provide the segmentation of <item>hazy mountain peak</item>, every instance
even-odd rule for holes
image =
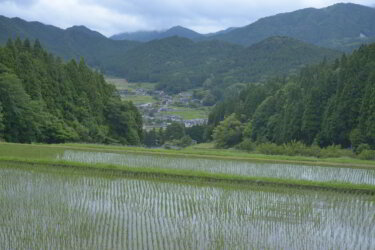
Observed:
[[[75,25],[66,29],[67,30],[72,30],[87,31],[91,31],[90,29],[83,25]]]
[[[369,42],[375,39],[375,9],[370,7],[349,3],[340,3],[322,9],[308,8],[286,13],[278,14],[273,16],[262,18],[255,22],[244,27],[223,34],[219,34],[209,37],[212,39],[217,39],[248,46],[272,36],[286,36],[317,45],[327,47],[348,50],[357,47],[364,42]]]
[[[178,25],[174,26],[168,29],[169,30],[188,30],[188,29],[182,26]]]
[[[105,38],[105,36],[100,33],[96,31],[94,31],[90,29],[83,25],[75,25],[71,27],[70,27],[65,30],[68,33],[75,33],[88,36],[91,37],[101,38]]]
[[[114,40],[131,40],[136,41],[147,42],[153,40],[162,39],[168,37],[177,36],[186,38],[191,39],[195,39],[204,36],[194,31],[179,25],[170,28],[166,30],[158,31],[148,31],[128,32],[117,34],[110,37],[110,38]]]

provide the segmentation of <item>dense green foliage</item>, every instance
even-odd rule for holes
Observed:
[[[371,147],[375,147],[375,107],[374,103],[375,97],[375,44],[362,47],[348,57],[344,56],[333,64],[329,64],[325,61],[318,65],[305,68],[298,76],[282,81],[276,81],[258,85],[251,85],[236,96],[227,99],[222,103],[217,105],[210,115],[209,124],[215,126],[227,116],[233,113],[244,123],[251,121],[251,140],[259,142],[273,142],[277,144],[281,144],[296,140],[308,145],[328,146],[333,144],[356,148],[365,143]]]
[[[185,134],[185,128],[183,124],[176,122],[172,122],[171,124],[166,127],[165,132],[165,139],[168,140],[177,140],[182,138]]]
[[[66,64],[62,63],[60,59],[45,52],[38,41],[31,45],[28,39],[22,41],[18,39],[14,42],[9,39],[6,46],[0,49],[0,134],[3,139],[10,142],[39,142],[56,143],[72,141],[135,144],[139,144],[142,139],[142,122],[140,114],[132,103],[121,101],[114,87],[106,83],[102,75],[89,69],[82,59],[78,64],[73,60]]]
[[[310,43],[321,46],[344,50],[351,50],[357,47],[363,43],[370,42],[375,40],[375,10],[374,8],[353,4],[337,4],[321,9],[310,8],[263,18],[247,26],[233,30],[224,34],[219,34],[211,37],[211,39],[217,39],[248,46],[273,36],[286,36],[295,38]]]
[[[122,74],[127,76],[129,81],[138,81],[159,82],[158,88],[170,92],[178,92],[193,88],[203,87],[211,92],[214,96],[218,96],[215,92],[221,92],[224,88],[239,82],[254,82],[263,80],[276,75],[286,75],[295,72],[304,65],[317,63],[324,58],[333,59],[341,54],[335,51],[321,48],[286,37],[273,37],[247,48],[216,41],[199,42],[195,43],[185,38],[174,37],[147,43],[128,51],[127,56],[121,60],[120,64],[124,70]]]
[[[207,140],[205,132],[206,130],[206,126],[204,125],[196,125],[194,126],[185,128],[185,132],[190,138],[194,140],[198,143],[202,143],[206,141]]]
[[[215,141],[218,147],[224,148],[233,146],[241,142],[243,130],[243,126],[239,120],[235,117],[235,113],[226,118],[214,129],[213,134],[213,138]]]
[[[161,128],[157,130],[154,128],[149,131],[144,131],[144,137],[143,144],[148,147],[159,147],[163,146],[168,148],[169,147],[177,147],[181,148],[189,146],[193,143],[193,139],[194,141],[199,143],[205,141],[204,133],[205,133],[205,125],[197,125],[189,128],[185,128],[184,124],[176,122],[172,122],[172,123],[168,125],[165,129]]]

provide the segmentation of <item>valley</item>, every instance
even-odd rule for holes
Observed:
[[[115,78],[106,78],[107,82],[114,85],[122,98],[127,101],[132,101],[142,114],[143,122],[143,128],[148,131],[154,128],[157,129],[163,128],[164,129],[173,122],[183,123],[185,127],[191,127],[197,125],[206,125],[208,120],[208,115],[212,107],[203,105],[203,101],[198,99],[194,99],[192,91],[183,92],[175,94],[168,94],[161,90],[155,90],[155,83],[128,83],[125,79]]]
[[[321,1],[280,2],[264,2],[223,0],[212,5],[210,1],[63,1],[36,1],[0,1],[0,249],[162,249],[375,249],[375,7],[353,3],[338,3],[328,6]],[[248,22],[260,13],[272,13]],[[245,10],[243,21],[239,16]]]

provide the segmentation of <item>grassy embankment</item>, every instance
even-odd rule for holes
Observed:
[[[344,158],[335,158],[319,159],[310,157],[280,156],[273,156],[254,154],[250,154],[238,151],[206,149],[192,147],[182,150],[147,149],[145,148],[112,146],[83,144],[70,144],[52,145],[34,144],[30,145],[20,144],[0,143],[0,161],[6,163],[28,165],[37,165],[63,167],[70,167],[84,169],[91,169],[95,170],[121,172],[125,175],[151,178],[174,179],[182,179],[197,182],[218,182],[243,184],[274,185],[290,187],[297,187],[315,189],[342,190],[347,191],[357,191],[374,194],[375,192],[375,186],[371,185],[363,185],[348,183],[326,182],[260,177],[247,177],[235,175],[178,169],[146,168],[127,166],[122,166],[111,164],[90,164],[74,162],[61,161],[57,160],[57,155],[61,154],[66,150],[74,150],[96,152],[128,153],[144,155],[151,154],[155,154],[172,157],[202,158],[226,160],[231,160],[288,163],[327,166],[358,168],[375,168],[375,162]]]
[[[151,154],[159,154],[167,156],[190,157],[194,157],[214,159],[233,160],[254,161],[274,163],[283,163],[300,164],[326,166],[347,167],[354,168],[375,168],[375,161],[362,160],[348,157],[332,158],[321,158],[301,156],[273,155],[269,155],[253,153],[248,153],[240,150],[224,149],[215,149],[212,144],[200,144],[180,150],[154,149],[139,147],[112,146],[91,144],[64,144],[60,145],[50,145],[50,147],[59,147],[69,149],[80,149],[120,153]]]

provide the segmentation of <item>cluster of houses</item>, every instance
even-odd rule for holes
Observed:
[[[120,90],[119,93],[124,96],[129,95],[136,95],[143,96],[150,95],[154,97],[158,101],[154,103],[144,103],[136,105],[142,113],[144,124],[145,129],[155,127],[166,127],[172,122],[177,122],[184,123],[185,127],[191,127],[197,125],[202,125],[207,123],[207,119],[196,119],[184,120],[181,116],[173,114],[169,114],[165,112],[169,112],[178,111],[170,106],[173,105],[177,105],[183,107],[189,107],[191,104],[200,105],[202,101],[198,100],[192,99],[192,93],[179,93],[177,96],[173,97],[167,94],[164,91],[156,90],[151,91],[142,88],[138,88],[134,91],[130,92],[127,90]]]
[[[198,125],[202,125],[207,124],[208,120],[209,119],[204,118],[204,120],[202,117],[201,119],[197,119],[185,120],[183,121],[186,128],[187,127],[192,127]]]

